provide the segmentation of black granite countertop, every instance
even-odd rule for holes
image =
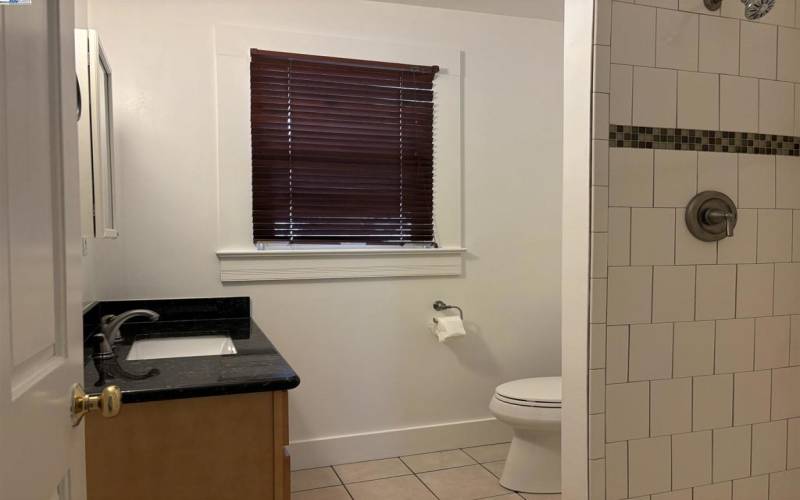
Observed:
[[[103,386],[96,386],[99,376],[92,359],[91,336],[99,331],[100,318],[107,314],[117,314],[132,309],[152,309],[160,314],[160,319],[154,323],[135,317],[124,324],[120,331],[123,339],[115,348],[121,367],[130,372],[143,373],[154,368],[158,370],[158,374],[144,380],[110,379],[105,384],[115,384],[122,390],[123,402],[129,403],[219,395],[292,389],[301,383],[298,376],[250,316],[250,303],[247,297],[205,299],[171,299],[99,302],[84,314],[85,359],[84,368],[84,385],[88,394],[98,394]],[[229,335],[236,348],[237,354],[127,361],[127,356],[134,341],[143,338],[161,338],[200,335]]]

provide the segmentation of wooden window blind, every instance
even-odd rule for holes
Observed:
[[[434,244],[433,207],[434,116],[433,83],[438,67],[410,65],[273,52],[251,49],[251,117],[253,204],[253,236],[255,241],[286,241],[296,243]]]

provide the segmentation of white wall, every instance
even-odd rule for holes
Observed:
[[[520,17],[525,17],[563,21],[564,5],[564,0],[483,0],[371,0],[394,3],[479,12]]]
[[[74,0],[74,9],[75,11],[74,18],[75,28],[88,28],[88,0]]]
[[[588,496],[589,471],[586,466],[588,453],[587,382],[588,355],[589,265],[590,196],[591,170],[591,116],[593,0],[566,0],[564,16],[564,108],[562,244],[562,353],[562,496],[563,500],[586,500]]]
[[[82,302],[85,306],[96,300],[95,286],[97,280],[95,276],[95,239],[90,237],[91,222],[90,201],[92,196],[90,179],[88,175],[90,171],[90,159],[83,143],[83,138],[79,132],[78,142],[80,170],[81,216],[81,236],[85,243],[83,247],[81,264],[82,276]],[[88,27],[88,0],[74,0],[74,18],[75,28],[83,29]],[[76,57],[79,57],[79,51],[86,49],[76,45]],[[81,117],[85,119],[88,115],[82,114],[89,109],[84,107]],[[76,63],[76,74],[78,73],[80,65]]]
[[[119,244],[98,253],[98,295],[105,299],[194,296],[247,295],[253,298],[254,317],[301,376],[302,385],[291,393],[291,436],[293,441],[414,426],[422,426],[489,417],[487,406],[494,387],[503,380],[560,373],[560,245],[562,25],[556,22],[351,0],[196,2],[90,1],[89,22],[99,32],[113,70],[117,161],[120,181]],[[213,26],[217,23],[390,41],[450,46],[464,50],[464,239],[468,250],[464,275],[456,278],[356,280],[221,286],[215,254],[217,215],[216,119]],[[471,334],[459,342],[440,346],[426,329],[437,298],[463,306]]]

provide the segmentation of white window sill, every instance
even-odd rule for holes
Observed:
[[[314,248],[306,249],[294,248],[290,249],[272,249],[260,251],[250,249],[236,250],[222,250],[217,252],[220,268],[220,278],[222,282],[237,282],[291,280],[367,278],[445,276],[462,275],[464,248]]]

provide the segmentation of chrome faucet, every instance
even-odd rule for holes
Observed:
[[[152,321],[157,321],[161,316],[154,311],[147,309],[134,309],[122,313],[118,315],[106,315],[101,318],[101,330],[107,341],[112,345],[120,341],[120,328],[126,321],[135,317],[145,317]]]

